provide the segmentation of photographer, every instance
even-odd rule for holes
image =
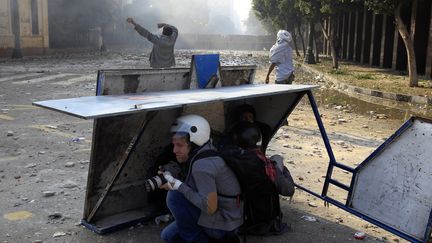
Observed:
[[[207,242],[211,239],[222,240],[235,236],[235,231],[243,222],[242,205],[237,197],[241,193],[239,184],[233,172],[216,152],[210,140],[210,127],[208,123],[203,117],[196,115],[187,115],[178,118],[171,128],[172,135],[173,151],[179,163],[190,163],[188,174],[184,182],[174,178],[168,171],[163,174],[168,182],[160,187],[169,191],[167,197],[167,205],[176,220],[163,229],[160,237],[166,242]]]

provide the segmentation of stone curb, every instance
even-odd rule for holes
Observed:
[[[329,81],[333,83],[333,86],[339,90],[349,93],[354,93],[371,96],[401,102],[406,102],[414,104],[424,105],[429,104],[427,105],[432,105],[432,98],[428,97],[420,96],[416,96],[404,94],[396,93],[386,92],[364,88],[356,86],[349,85],[338,80],[334,78],[320,72],[310,67],[299,62],[295,62],[298,64],[306,71],[319,76],[323,77],[323,80],[327,82]]]

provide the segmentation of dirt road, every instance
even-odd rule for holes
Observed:
[[[0,220],[0,241],[5,242],[160,242],[159,233],[162,227],[151,222],[103,236],[97,235],[79,225],[83,209],[91,142],[92,122],[86,121],[32,106],[32,101],[94,95],[95,89],[96,70],[106,68],[139,68],[148,67],[147,57],[143,55],[111,53],[107,55],[71,55],[48,58],[28,58],[21,60],[0,60],[0,196],[0,209],[2,216]],[[292,231],[283,235],[265,238],[249,237],[247,242],[339,242],[356,241],[353,233],[360,231],[368,234],[362,242],[389,241],[401,242],[401,239],[333,206],[326,208],[322,201],[298,189],[292,201],[282,199],[281,203],[286,220],[292,226]],[[378,119],[375,110],[359,113],[347,103],[325,102],[326,97],[321,97],[318,90],[316,96],[321,114],[337,160],[352,166],[357,165],[402,124],[402,120]],[[271,143],[268,154],[282,154],[297,183],[321,193],[328,161],[324,146],[307,100],[303,100],[289,119],[289,126],[282,127]],[[221,61],[226,64],[258,64],[257,81],[263,81],[267,66],[267,53],[223,52]],[[189,66],[191,51],[182,51],[177,54],[178,66]],[[309,83],[314,78],[299,72],[296,82]],[[346,193],[336,190],[330,190],[330,195],[341,200],[346,199]],[[347,181],[350,175],[338,171],[337,176],[342,181]],[[305,221],[301,216],[313,216],[317,222]]]

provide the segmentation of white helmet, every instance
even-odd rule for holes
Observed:
[[[171,132],[176,133],[180,132],[189,134],[190,140],[193,143],[199,146],[201,146],[208,142],[210,138],[210,126],[206,119],[198,115],[186,115],[178,118],[171,128]]]
[[[277,34],[277,38],[279,42],[279,40],[290,42],[292,41],[292,37],[290,33],[288,31],[284,30],[279,30]]]

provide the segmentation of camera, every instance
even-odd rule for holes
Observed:
[[[149,192],[154,191],[167,182],[163,175],[164,174],[157,174],[157,175],[149,179],[148,179],[144,182],[146,191]],[[160,166],[160,171],[165,172],[169,172],[174,178],[178,178],[179,174],[180,176],[181,169],[178,163],[173,161],[171,161],[166,164],[162,166]]]

